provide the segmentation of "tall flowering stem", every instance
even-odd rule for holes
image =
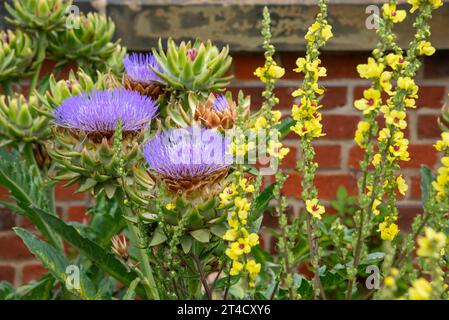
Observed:
[[[355,101],[355,107],[364,112],[364,119],[359,123],[355,138],[360,147],[366,150],[365,156],[361,163],[361,169],[364,173],[359,183],[359,210],[356,219],[358,231],[354,246],[354,261],[352,267],[348,269],[349,280],[345,298],[350,299],[352,295],[352,289],[358,266],[362,257],[362,250],[365,238],[372,226],[372,215],[379,215],[381,211],[377,208],[382,204],[386,206],[388,214],[379,225],[379,231],[383,240],[393,241],[399,231],[396,223],[398,212],[396,205],[397,199],[396,190],[404,196],[408,187],[403,177],[395,175],[400,168],[399,161],[409,161],[408,141],[404,136],[404,131],[407,126],[406,117],[406,108],[415,108],[418,89],[413,79],[421,65],[419,56],[433,54],[435,50],[427,40],[430,34],[430,28],[428,22],[431,17],[431,12],[442,5],[440,0],[417,1],[409,0],[413,7],[411,12],[420,9],[414,24],[416,33],[407,50],[407,56],[403,57],[403,52],[395,43],[396,37],[392,31],[393,24],[403,21],[407,14],[402,10],[396,10],[397,0],[390,0],[383,8],[383,17],[380,21],[380,28],[378,34],[381,39],[377,49],[373,51],[373,58],[369,58],[367,64],[357,66],[361,77],[374,80],[372,87],[364,92],[364,98]],[[379,127],[375,119],[379,112],[383,114],[386,125],[382,130],[378,131]],[[376,154],[372,139],[377,133],[378,151]],[[382,92],[386,93],[389,97],[384,105],[382,98]],[[374,165],[374,172],[369,172],[369,164]],[[396,86],[394,90],[390,80],[396,80]],[[392,68],[386,72],[385,68]],[[386,54],[390,50],[394,52]]]
[[[332,28],[327,21],[327,0],[319,0],[319,12],[314,23],[310,26],[305,38],[308,40],[305,58],[298,58],[296,62],[297,68],[293,70],[304,75],[304,80],[301,88],[293,92],[293,97],[300,97],[300,104],[292,106],[292,116],[297,122],[291,129],[301,137],[300,144],[302,152],[302,158],[298,163],[298,169],[303,173],[302,186],[302,197],[306,206],[306,216],[308,240],[312,263],[315,272],[313,284],[315,299],[320,295],[325,300],[325,295],[318,272],[319,266],[319,252],[318,241],[320,233],[317,223],[325,212],[324,208],[320,203],[318,199],[318,191],[313,182],[318,165],[315,161],[315,153],[312,143],[314,139],[323,136],[321,120],[322,116],[318,111],[321,107],[318,102],[319,97],[324,93],[324,89],[320,88],[318,84],[319,78],[326,76],[326,69],[320,66],[319,50],[332,36]]]
[[[275,96],[274,91],[276,81],[284,75],[285,70],[277,65],[273,58],[275,53],[275,49],[271,42],[271,20],[268,8],[264,6],[262,26],[263,46],[265,53],[265,66],[257,69],[255,73],[265,84],[265,89],[262,94],[264,99],[261,110],[261,114],[256,121],[256,130],[265,129],[271,129],[280,124],[280,119],[281,115],[280,111],[271,110],[279,103],[279,99]],[[285,285],[288,289],[290,299],[295,299],[296,295],[293,289],[293,281],[291,260],[293,260],[292,254],[294,246],[294,240],[292,234],[294,229],[289,225],[285,211],[287,205],[287,201],[286,197],[281,195],[281,190],[287,178],[281,169],[277,169],[275,176],[275,186],[273,191],[274,197],[277,201],[275,208],[276,214],[279,218],[279,223],[281,231],[281,236],[278,240],[278,246],[283,257],[283,276]],[[280,134],[277,130],[274,135],[270,135],[270,139],[268,143],[268,153],[275,161],[278,166],[289,150],[279,142]]]

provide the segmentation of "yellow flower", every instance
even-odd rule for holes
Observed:
[[[254,73],[254,75],[258,77],[263,83],[267,82],[268,78],[274,79],[278,79],[282,77],[285,73],[285,69],[281,67],[277,66],[276,62],[272,60],[271,61],[271,65],[269,68],[267,64],[266,65],[262,67],[258,67]]]
[[[379,215],[380,213],[379,209],[377,207],[382,203],[379,199],[375,199],[373,202],[372,207],[372,213],[375,215]]]
[[[368,79],[373,78],[379,78],[382,73],[385,67],[383,64],[377,64],[375,60],[375,59],[370,57],[367,64],[361,64],[357,66],[357,70],[360,75],[360,77]]]
[[[403,130],[404,129],[407,127],[407,122],[405,121],[406,115],[407,114],[403,111],[392,110],[386,117],[386,123],[393,125]]]
[[[435,149],[436,147],[437,151],[443,151],[447,148],[449,148],[449,132],[444,132],[441,134],[442,140],[439,140],[435,145]]]
[[[165,206],[167,210],[174,210],[176,208],[176,204],[172,203],[169,203]]]
[[[318,219],[321,219],[323,214],[325,213],[325,209],[324,206],[320,205],[318,199],[314,199],[310,200],[306,200],[306,210],[313,216]]]
[[[404,161],[408,161],[410,160],[409,156],[408,147],[409,141],[406,139],[401,137],[401,135],[395,135],[394,144],[389,147],[389,151],[394,157]],[[398,132],[401,133],[403,132]]]
[[[396,282],[395,281],[394,277],[390,276],[388,276],[384,279],[384,283],[386,287],[394,287]]]
[[[247,236],[248,242],[248,244],[252,247],[253,247],[259,244],[259,237],[257,233],[252,233]]]
[[[282,115],[281,111],[277,110],[275,111],[271,111],[271,113],[272,119],[271,117],[272,122],[277,123],[281,119]]]
[[[387,63],[392,69],[396,70],[400,68],[405,67],[408,63],[405,58],[401,55],[393,54],[395,53],[389,53],[385,58]]]
[[[408,289],[409,298],[412,300],[427,300],[431,298],[432,290],[431,284],[425,279],[423,277],[412,282],[412,287]]]
[[[434,54],[436,50],[431,44],[430,42],[426,41],[421,41],[418,46],[418,50],[420,55],[425,55],[430,56]]]
[[[240,180],[239,184],[242,189],[247,192],[250,193],[254,192],[255,189],[253,185],[249,183],[248,179],[244,178]]]
[[[379,224],[379,228],[378,230],[381,234],[381,236],[382,240],[386,240],[390,241],[394,240],[395,237],[399,231],[399,230],[398,226],[394,223],[390,223],[387,217],[384,221]]]
[[[261,265],[254,260],[252,260],[252,259],[248,261],[246,265],[246,270],[249,272],[250,278],[255,279],[257,276],[260,272],[261,268]]]
[[[392,95],[392,91],[391,90],[393,86],[392,85],[390,81],[392,76],[392,72],[388,71],[383,71],[380,77],[380,81],[379,82],[382,88],[387,94]]]
[[[237,229],[239,227],[239,223],[237,219],[229,219],[228,222],[229,226],[234,229]]]
[[[285,73],[285,69],[276,65],[272,65],[268,70],[267,73],[271,78],[275,79],[279,79],[283,77]]]
[[[354,104],[356,108],[362,111],[364,111],[365,114],[371,112],[369,111],[375,110],[378,106],[380,101],[381,95],[380,91],[379,91],[375,89],[371,88],[367,90],[364,90],[364,98],[355,101]]]
[[[383,129],[379,131],[379,136],[378,140],[381,141],[386,141],[391,137],[391,133],[389,129],[387,128],[383,128]]]
[[[370,125],[369,122],[365,121],[360,121],[358,124],[354,139],[354,140],[361,148],[365,148],[365,133],[370,129]]]
[[[399,88],[406,90],[410,97],[414,97],[415,98],[417,97],[417,93],[419,89],[416,85],[414,81],[414,80],[409,77],[399,77],[397,83]]]
[[[224,190],[219,194],[220,202],[220,207],[223,207],[229,204],[230,203],[230,199],[234,197],[236,194],[236,188],[234,184],[231,185],[231,186],[224,188]]]
[[[418,237],[417,242],[419,246],[417,251],[417,255],[421,257],[430,257],[434,256],[438,257],[440,255],[441,249],[444,249],[446,242],[446,236],[444,233],[435,231],[428,226],[425,230],[425,236]]]
[[[296,60],[296,62],[297,68],[293,69],[293,71],[300,73],[304,71],[305,71],[306,63],[307,65],[307,60],[304,58],[301,57]]]
[[[229,241],[235,241],[237,239],[238,235],[238,231],[234,229],[230,229],[229,231],[228,229],[223,237],[224,240]]]
[[[404,10],[396,10],[396,5],[386,4],[384,4],[383,7],[383,11],[384,15],[394,23],[402,22],[406,17],[406,11]]]
[[[238,275],[243,269],[244,265],[241,263],[235,260],[234,260],[232,264],[232,267],[229,274],[232,276]]]
[[[332,27],[329,25],[322,26],[319,22],[314,22],[309,28],[307,33],[305,37],[305,39],[310,41],[313,42],[316,40],[316,36],[320,37],[322,40],[326,41],[330,39],[333,35],[332,32]],[[320,35],[316,33],[320,30],[321,29]]]
[[[249,211],[251,205],[250,204],[246,198],[238,197],[237,196],[234,200],[234,203],[237,209],[243,211]]]
[[[282,147],[282,143],[280,142],[275,142],[272,140],[270,140],[268,144],[267,153],[271,156],[279,158],[281,160],[287,155],[290,149],[285,147]]]
[[[404,178],[403,178],[402,175],[398,176],[396,180],[398,189],[400,194],[405,195],[406,191],[408,190],[408,186]]]
[[[254,127],[256,131],[259,131],[266,128],[267,126],[267,121],[265,117],[263,116],[261,116],[257,118],[255,122]]]
[[[448,167],[449,167],[449,156],[445,156],[447,157],[442,157],[441,162],[443,166]]]
[[[374,167],[376,167],[380,164],[381,160],[381,155],[378,153],[376,153],[373,157],[372,163]]]

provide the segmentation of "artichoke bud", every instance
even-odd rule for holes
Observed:
[[[189,103],[194,111],[194,117],[195,121],[199,121],[205,128],[216,128],[220,130],[232,129],[237,116],[237,108],[236,103],[233,101],[231,92],[228,92],[224,95],[218,95],[210,94],[206,101],[202,101],[202,96],[198,99],[194,98],[189,98]],[[243,117],[247,117],[249,113],[249,103],[244,106],[244,113]]]
[[[0,126],[0,135],[9,140],[20,145],[25,142],[40,142],[44,141],[50,137],[51,131],[48,125],[49,121],[48,118],[40,114],[39,108],[36,97],[33,96],[28,100],[22,95],[17,94],[11,97],[0,96],[0,120],[3,126]]]
[[[12,4],[5,3],[5,8],[12,17],[6,17],[6,20],[10,23],[22,29],[33,32],[40,31],[48,32],[53,31],[62,31],[67,20],[66,13],[72,4],[72,0],[12,0]]]
[[[61,32],[51,32],[49,35],[49,48],[50,57],[62,63],[69,61],[76,61],[79,66],[92,70],[97,69],[105,70],[104,65],[113,55],[117,59],[123,54],[123,50],[118,45],[119,41],[115,42],[111,42],[115,31],[115,26],[111,19],[97,13],[89,13],[87,14],[81,13],[77,21],[80,25],[80,29],[66,28]]]
[[[194,43],[188,42],[181,42],[178,47],[170,37],[167,42],[167,49],[165,52],[160,39],[158,50],[154,49],[153,53],[162,71],[157,70],[153,68],[155,73],[174,90],[203,92],[218,91],[222,91],[230,82],[233,76],[224,76],[231,66],[232,59],[229,55],[229,47],[224,47],[221,51],[209,41],[203,43],[198,40]]]
[[[222,232],[225,228],[226,215],[220,210],[218,208],[219,201],[215,197],[208,200],[202,205],[192,205],[190,200],[183,197],[179,197],[171,202],[165,204],[161,209],[164,219],[167,224],[175,226],[179,224],[182,218],[183,222],[184,232],[183,237],[192,237],[201,242],[209,242],[212,235],[222,236]]]
[[[35,55],[35,46],[32,39],[26,34],[19,30],[13,31],[9,30],[5,31],[1,30],[0,33],[0,37],[3,41],[0,41],[0,81],[9,80],[15,80],[24,77],[29,76],[31,73],[30,67]]]

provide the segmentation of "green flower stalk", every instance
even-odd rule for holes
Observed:
[[[279,103],[279,99],[275,96],[274,91],[276,81],[284,75],[285,70],[277,65],[273,57],[275,53],[275,49],[271,42],[271,20],[268,8],[264,6],[262,26],[263,46],[265,50],[265,63],[264,67],[260,67],[255,71],[255,75],[259,77],[265,84],[265,89],[262,94],[264,100],[260,111],[255,122],[255,130],[267,130],[276,127],[280,122],[281,112],[271,110]],[[278,240],[278,246],[282,255],[282,262],[283,270],[278,283],[283,279],[283,285],[288,289],[289,293],[290,299],[295,299],[296,295],[294,291],[292,271],[294,266],[290,264],[293,259],[292,255],[292,251],[295,244],[293,233],[294,227],[289,226],[285,212],[287,205],[287,201],[286,197],[281,195],[281,190],[287,178],[281,169],[278,169],[275,175],[275,187],[273,191],[274,198],[277,199],[276,214],[279,218],[279,223],[281,230],[281,236]],[[283,147],[279,141],[280,133],[276,132],[275,138],[268,141],[268,151],[269,155],[275,158],[275,162],[278,166],[290,149]],[[276,294],[273,291],[272,295]]]
[[[153,54],[159,65],[162,69],[162,71],[152,68],[155,73],[170,87],[176,91],[193,91],[207,93],[211,92],[222,91],[230,82],[233,76],[224,76],[230,67],[233,59],[228,55],[229,51],[229,47],[224,47],[221,51],[208,40],[205,44],[197,39],[194,43],[182,41],[178,46],[172,39],[168,39],[167,44],[167,49],[165,52],[160,39],[158,49],[153,49]]]
[[[3,31],[3,29],[0,33],[0,82],[8,95],[12,93],[10,85],[12,81],[17,81],[21,78],[29,75],[29,69],[31,66],[35,53],[34,49],[35,45],[34,41],[25,33],[19,30],[13,31],[9,30]]]
[[[125,53],[126,49],[119,46],[119,41],[112,42],[115,30],[115,25],[111,19],[97,13],[90,13],[86,14],[82,13],[76,18],[80,28],[65,28],[63,32],[57,31],[50,32],[48,37],[49,43],[48,48],[49,58],[58,61],[58,65],[64,65],[71,61],[75,61],[77,65],[86,70],[93,70],[106,71],[104,66],[112,66],[111,63],[116,62],[120,65]],[[112,58],[114,61],[107,61]]]
[[[13,0],[11,6],[9,3],[5,3],[5,8],[12,17],[6,17],[7,21],[12,24],[23,30],[33,32],[47,32],[55,30],[61,32],[66,22],[68,10],[72,4],[72,0]]]
[[[313,182],[318,165],[315,161],[315,152],[311,142],[315,139],[325,134],[322,133],[321,115],[318,110],[321,107],[318,102],[319,96],[324,93],[324,89],[320,88],[318,84],[318,78],[326,76],[326,69],[320,66],[319,50],[332,36],[332,28],[327,21],[327,0],[321,0],[319,3],[319,12],[314,23],[311,25],[305,38],[308,40],[305,58],[300,58],[296,61],[297,67],[294,71],[300,73],[304,73],[304,80],[301,87],[291,94],[295,97],[300,97],[300,104],[292,107],[292,117],[296,120],[296,124],[290,129],[301,137],[300,146],[303,154],[301,159],[298,163],[298,170],[303,173],[302,186],[302,197],[306,207],[307,234],[312,265],[315,273],[313,282],[314,296],[316,298],[321,295],[324,300],[326,298],[318,271],[319,267],[320,254],[318,243],[320,232],[317,223],[325,212],[324,208],[320,203],[318,199],[318,191]]]
[[[380,42],[377,49],[373,53],[374,58],[368,59],[368,64],[359,66],[358,70],[361,76],[368,79],[373,79],[373,86],[364,92],[364,98],[355,102],[355,107],[364,112],[364,120],[359,124],[354,141],[367,151],[361,163],[361,168],[364,173],[362,178],[359,182],[359,200],[360,210],[357,216],[358,234],[354,244],[354,261],[353,268],[348,270],[350,278],[346,295],[347,300],[351,298],[353,284],[362,255],[363,242],[372,227],[372,215],[380,215],[379,207],[383,202],[386,207],[388,213],[378,225],[382,240],[393,241],[399,231],[396,223],[398,212],[396,205],[397,198],[396,189],[404,196],[408,187],[403,177],[395,174],[400,168],[399,161],[409,161],[408,140],[404,138],[404,130],[407,125],[406,120],[406,108],[414,108],[418,90],[413,79],[421,65],[419,57],[423,55],[431,55],[435,50],[427,40],[430,34],[430,28],[428,24],[432,10],[438,8],[437,1],[425,1],[419,3],[419,12],[414,24],[417,33],[410,44],[405,58],[402,51],[395,43],[396,38],[392,30],[392,24],[404,20],[406,13],[396,9],[397,1],[393,0],[383,6],[383,18],[379,32]],[[375,119],[380,110],[386,121],[386,127],[378,132],[378,124]],[[374,145],[371,139],[377,135],[379,153],[374,153]],[[390,97],[384,106],[381,96],[381,92],[386,92]],[[370,173],[368,168],[371,163],[374,167],[374,172]],[[393,79],[397,81],[396,88],[389,82]],[[388,66],[392,71],[385,71]],[[400,15],[401,19],[394,18]],[[394,51],[386,54],[388,50]]]

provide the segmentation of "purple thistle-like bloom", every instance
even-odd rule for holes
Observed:
[[[175,180],[202,178],[206,179],[207,177],[228,167],[232,164],[232,156],[228,153],[229,147],[229,139],[224,138],[218,131],[195,127],[183,129],[171,129],[156,136],[147,143],[143,148],[143,153],[145,158],[151,169],[153,170],[164,178]]]
[[[145,128],[151,120],[155,117],[157,110],[157,105],[155,101],[150,98],[133,91],[122,89],[106,90],[80,94],[67,99],[59,106],[54,110],[53,115],[56,124],[65,128],[89,133],[98,132],[111,132],[115,131],[117,120],[121,120],[122,129],[124,132],[137,131]]]
[[[227,100],[225,95],[220,95],[216,97],[213,103],[211,108],[216,111],[222,112],[226,110],[229,106],[229,104]]]
[[[126,75],[134,81],[139,82],[147,83],[148,84],[157,81],[161,81],[160,77],[150,68],[150,66],[159,72],[163,72],[162,68],[159,65],[153,54],[149,53],[143,54],[132,53],[134,54],[127,54],[123,60],[124,68],[125,66]]]

